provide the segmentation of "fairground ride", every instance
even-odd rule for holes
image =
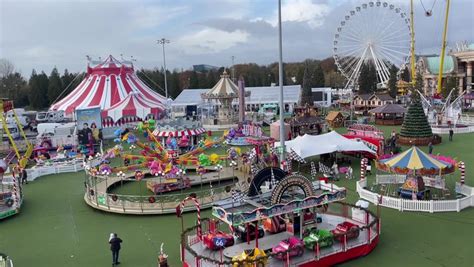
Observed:
[[[0,122],[3,128],[2,135],[6,134],[13,150],[7,156],[5,160],[7,164],[11,164],[15,157],[18,159],[18,164],[22,169],[27,165],[28,159],[31,155],[33,151],[33,147],[27,138],[24,131],[22,126],[17,116],[13,105],[13,101],[4,99],[0,99]],[[23,155],[20,154],[20,150],[17,144],[20,142],[16,141],[10,130],[10,129],[14,129],[8,126],[14,126],[19,132],[21,137],[26,145],[26,149]],[[14,121],[13,124],[6,119],[6,115],[10,110],[13,114]]]
[[[399,67],[405,63],[413,48],[413,44],[414,34],[411,29],[410,24],[410,20],[402,9],[386,2],[376,1],[371,1],[358,6],[349,12],[340,23],[336,31],[333,43],[333,56],[336,64],[340,72],[346,77],[347,81],[345,88],[356,88],[361,70],[364,64],[371,63],[375,68],[377,79],[377,83],[385,88],[390,75],[389,70],[392,65]]]

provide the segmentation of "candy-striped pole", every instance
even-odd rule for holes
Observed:
[[[465,164],[462,160],[460,163],[459,161],[459,168],[461,173],[460,184],[463,185],[464,185],[465,181]]]
[[[198,200],[197,199],[190,196],[189,196],[183,200],[180,204],[181,208],[181,212],[184,211],[184,206],[185,204],[188,200],[192,200],[194,202],[197,212],[197,226],[198,224],[197,231],[197,235],[200,240],[202,240],[202,236],[201,221],[201,215],[200,204]]]
[[[13,169],[12,173],[13,181],[13,188],[14,202],[16,206],[17,207],[21,206],[19,204],[18,192],[17,183],[17,181],[15,172]]]

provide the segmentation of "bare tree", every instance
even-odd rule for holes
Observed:
[[[3,78],[8,76],[14,72],[15,68],[13,63],[8,60],[4,58],[0,58],[0,78]]]

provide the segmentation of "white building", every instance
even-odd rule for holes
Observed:
[[[171,105],[174,116],[178,117],[191,116],[193,111],[197,114],[199,109],[204,109],[208,110],[214,108],[205,105],[207,104],[201,99],[201,94],[206,92],[210,89],[184,89],[173,102]],[[250,96],[245,98],[245,107],[246,111],[257,111],[265,104],[279,104],[279,86],[265,86],[263,87],[246,87],[244,91],[250,92]],[[283,87],[284,93],[284,97],[283,101],[287,112],[292,112],[294,107],[297,106],[301,95],[301,85],[290,85]],[[235,100],[232,105],[237,108],[239,103]],[[216,102],[215,105],[219,105]]]

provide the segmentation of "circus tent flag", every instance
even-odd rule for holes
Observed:
[[[124,100],[130,94],[134,92],[140,95],[145,99],[154,103],[166,103],[166,98],[154,91],[138,78],[134,70],[133,64],[119,61],[111,55],[101,63],[90,62],[87,68],[87,72],[86,76],[82,81],[72,92],[62,99],[51,106],[50,110],[63,110],[67,116],[73,114],[75,109],[92,107],[95,106],[100,106],[102,111],[108,109]]]

